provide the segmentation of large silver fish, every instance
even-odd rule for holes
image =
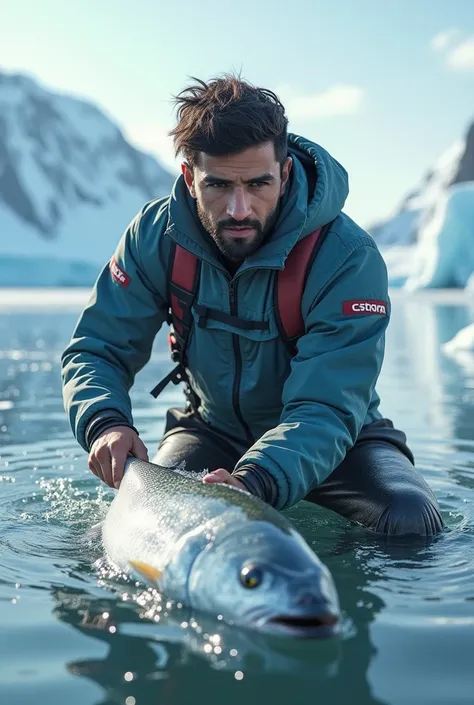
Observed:
[[[224,484],[204,484],[187,474],[130,458],[120,487],[107,513],[102,529],[103,546],[109,560],[124,572],[140,576],[168,597],[195,609],[214,614],[228,623],[270,632],[308,637],[327,636],[336,633],[340,617],[337,593],[329,571],[287,520],[273,508],[246,492]]]

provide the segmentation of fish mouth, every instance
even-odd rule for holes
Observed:
[[[265,630],[270,632],[302,638],[323,638],[333,636],[338,632],[339,620],[337,614],[327,613],[319,613],[321,614],[299,615],[278,615],[267,620],[264,626]]]

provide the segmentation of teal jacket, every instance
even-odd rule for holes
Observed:
[[[363,426],[381,418],[375,385],[383,362],[385,332],[390,316],[386,266],[372,238],[341,211],[349,191],[346,170],[321,147],[301,137],[290,135],[289,146],[294,165],[272,237],[244,262],[232,278],[218,258],[208,235],[203,231],[182,177],[178,178],[170,196],[148,203],[129,224],[113,256],[126,281],[118,281],[107,264],[101,273],[62,359],[64,402],[76,440],[88,451],[85,435],[90,419],[103,410],[116,410],[133,425],[129,391],[139,370],[148,362],[155,336],[167,318],[167,276],[170,245],[174,241],[203,260],[197,303],[230,314],[229,288],[233,289],[239,318],[268,321],[268,329],[247,331],[209,318],[205,329],[194,325],[187,350],[189,380],[201,401],[200,416],[213,427],[244,441],[251,435],[250,447],[234,469],[255,465],[269,473],[277,485],[276,508],[290,507],[327,478],[354,444]],[[305,330],[293,359],[278,335],[273,298],[273,281],[295,243],[319,227],[333,223],[309,272],[302,301]],[[385,302],[385,313],[366,311],[364,305],[351,302]],[[232,344],[238,334],[238,351]]]

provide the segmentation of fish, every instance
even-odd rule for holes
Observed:
[[[284,515],[247,491],[225,484],[203,482],[192,474],[129,457],[126,462],[124,476],[104,519],[101,532],[102,545],[108,562],[123,573],[155,588],[161,594],[199,612],[211,614],[228,624],[282,636],[309,638],[336,636],[341,620],[338,594],[330,571]]]

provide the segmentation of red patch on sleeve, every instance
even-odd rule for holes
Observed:
[[[387,303],[383,301],[373,300],[355,300],[351,301],[347,301],[343,302],[343,315],[365,315],[369,314],[388,315],[388,310]]]
[[[128,287],[131,278],[119,267],[114,257],[110,262],[109,267],[111,274],[112,278],[119,284],[124,287]]]

